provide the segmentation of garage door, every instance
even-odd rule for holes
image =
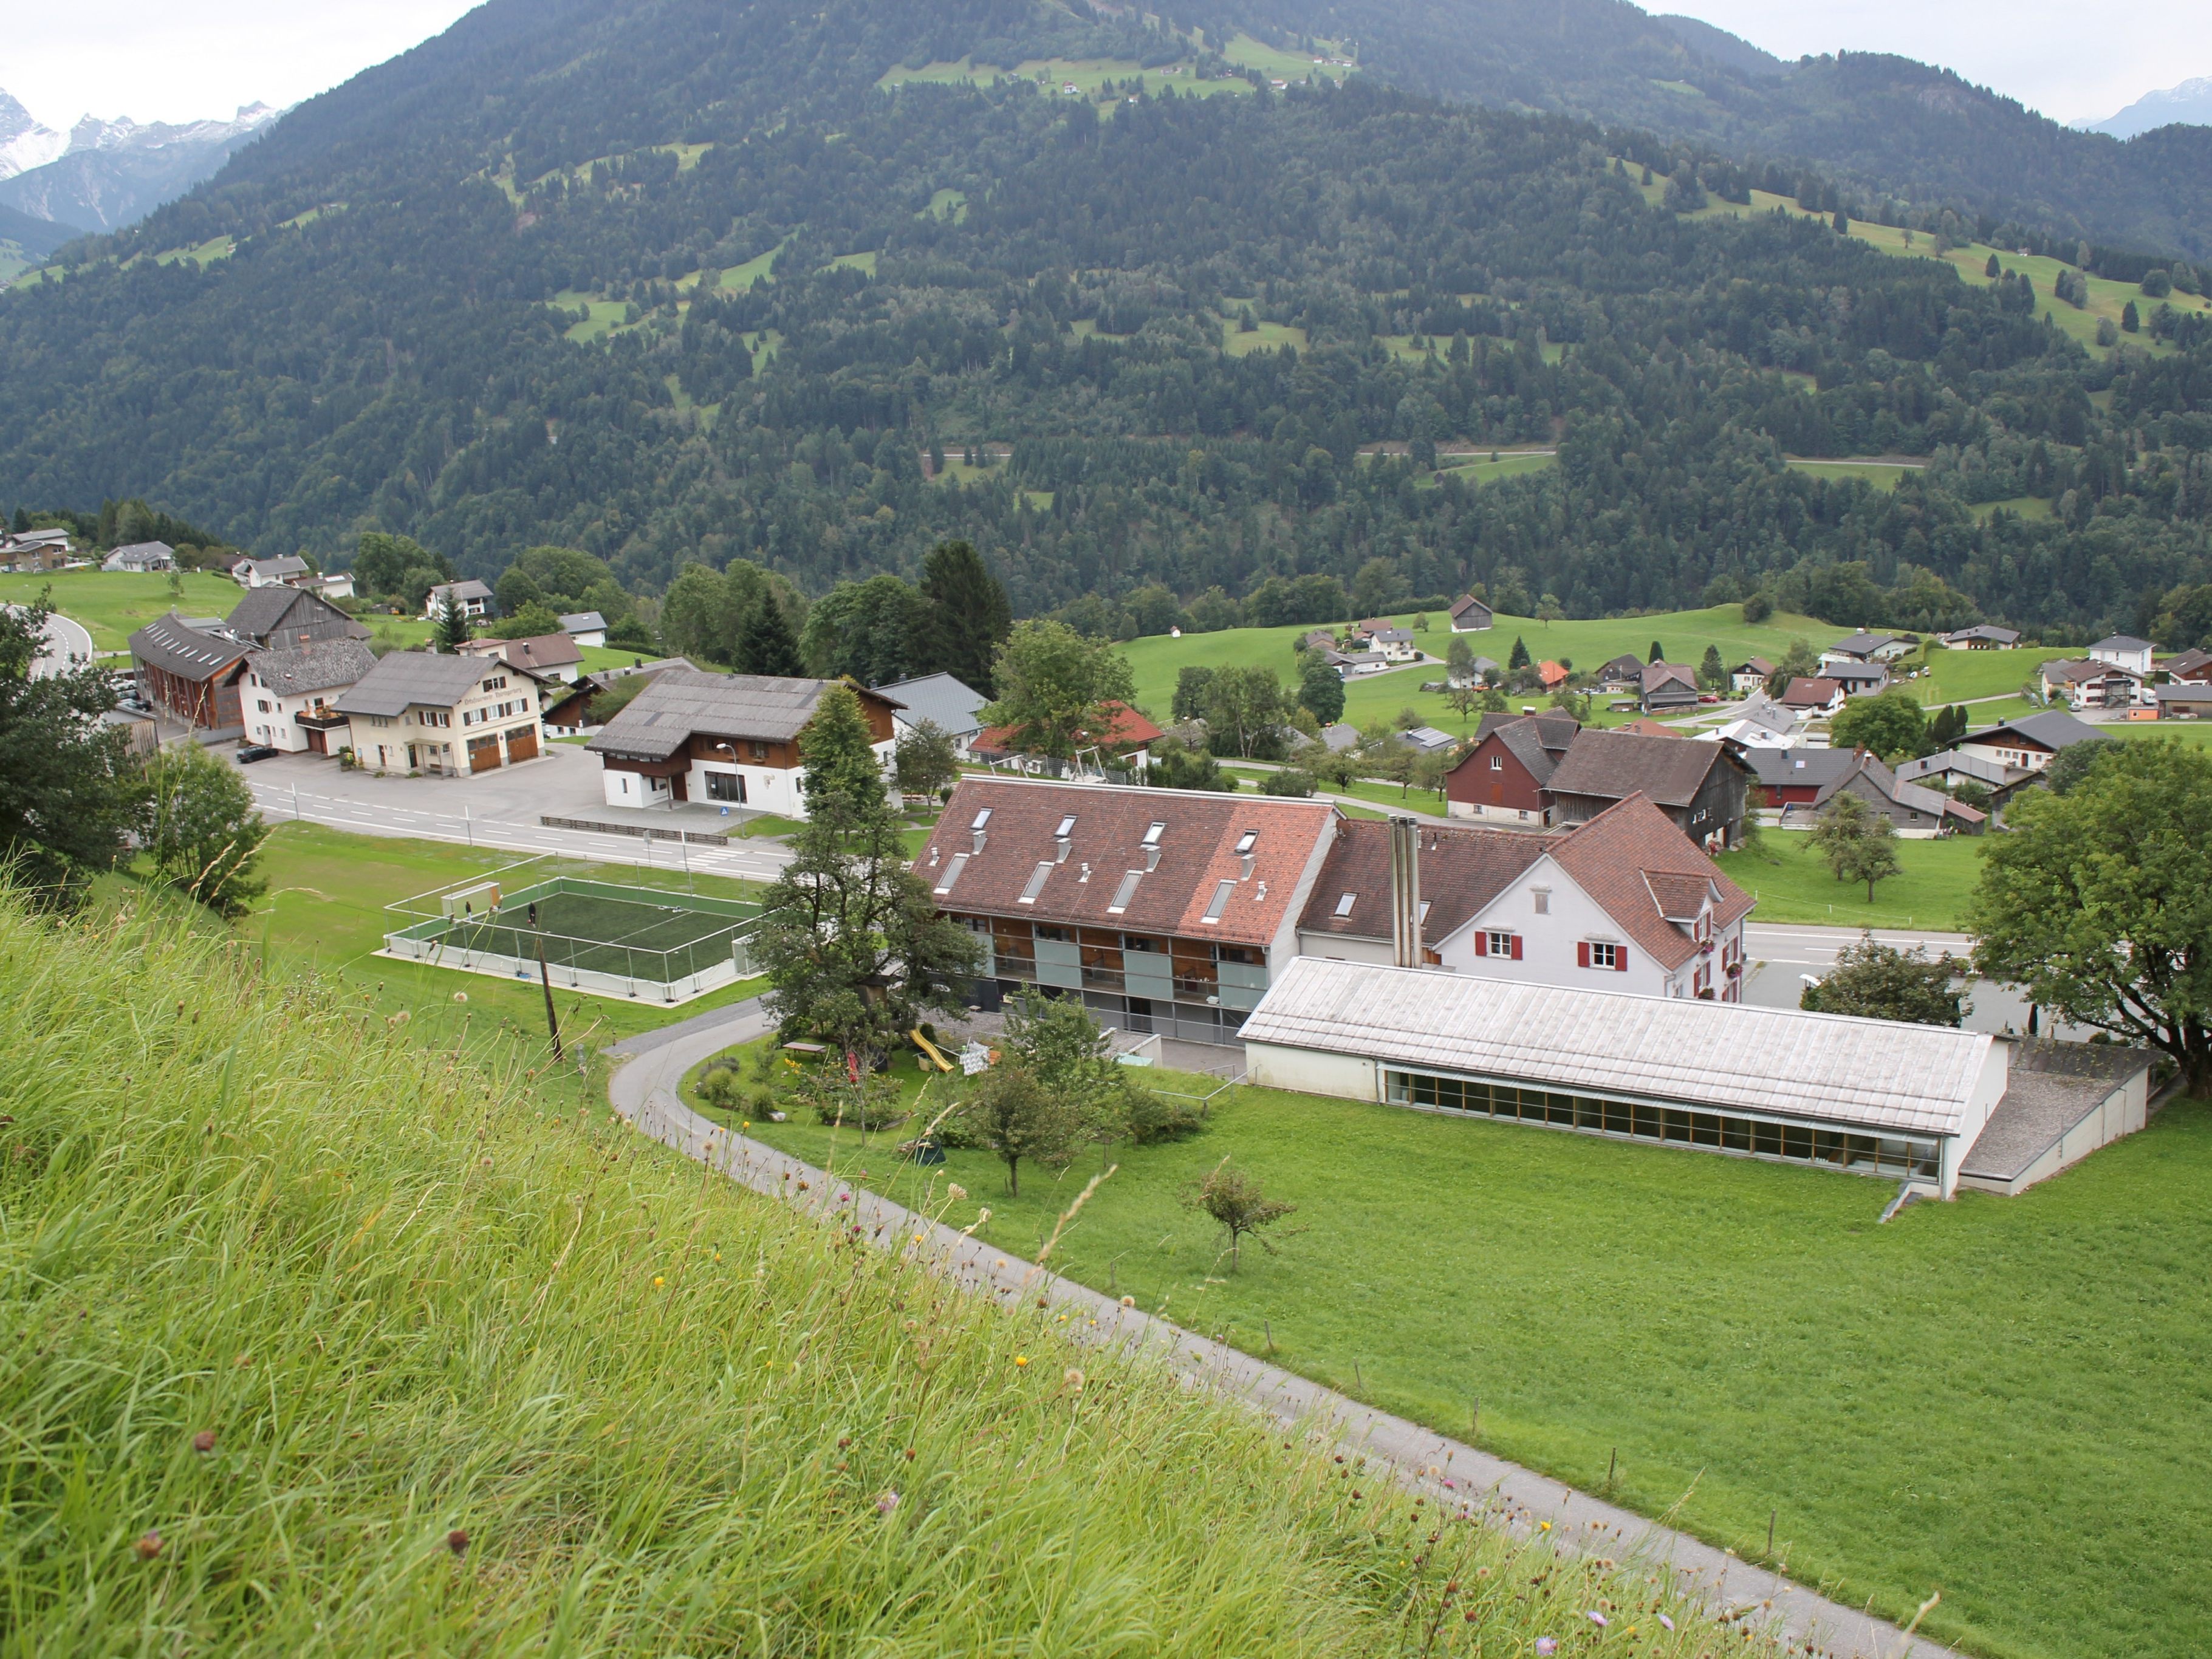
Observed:
[[[499,740],[495,733],[470,738],[467,744],[471,773],[497,769],[501,763]]]
[[[532,727],[514,728],[506,734],[507,758],[510,762],[519,762],[535,757],[539,751],[538,732]]]

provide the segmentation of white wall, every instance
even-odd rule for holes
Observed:
[[[1256,1086],[1350,1099],[1374,1101],[1381,1098],[1375,1061],[1360,1057],[1259,1042],[1244,1044],[1249,1083]]]
[[[603,770],[603,783],[606,804],[611,806],[636,808],[667,805],[672,799],[668,779],[649,777],[632,772],[607,769]]]
[[[1633,939],[1548,856],[1545,856],[1438,948],[1446,969],[1474,975],[1653,996],[1688,995],[1699,960],[1710,963],[1715,998],[1726,998],[1729,982],[1721,969],[1724,950],[1732,941],[1741,951],[1741,923],[1714,932],[1710,956],[1692,958],[1673,973]],[[1613,943],[1628,951],[1626,971],[1580,967],[1577,945],[1585,941]],[[1524,943],[1520,961],[1475,954],[1475,933],[1493,930],[1518,933]],[[1548,915],[1536,912],[1534,894],[1539,888],[1548,888]]]

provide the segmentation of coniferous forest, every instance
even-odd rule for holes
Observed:
[[[639,593],[665,592],[685,563],[754,562],[807,593],[887,571],[914,577],[933,544],[971,541],[1025,614],[1092,596],[1125,627],[1165,596],[1198,620],[1295,621],[1301,576],[1413,599],[1480,583],[1506,609],[1550,593],[1571,616],[1769,596],[1838,621],[1927,628],[1988,617],[2045,632],[2148,627],[2173,589],[2212,580],[2212,317],[2144,295],[2141,331],[2093,350],[2045,319],[2058,296],[1884,252],[1839,232],[1850,215],[1695,221],[1647,199],[1647,165],[1701,195],[1711,155],[1579,119],[1450,106],[1363,77],[1279,90],[1211,50],[1232,24],[1200,15],[1144,22],[998,0],[930,5],[563,2],[487,5],[444,36],[295,111],[211,182],[125,233],[76,245],[56,276],[0,295],[0,506],[83,509],[136,495],[241,545],[344,564],[366,532],[410,536],[464,574],[495,578],[525,547],[585,549]],[[1126,64],[1101,94],[993,76],[990,70],[1046,58]],[[1918,459],[1896,489],[1791,468],[1785,456]],[[1514,447],[1557,452],[1526,471],[1437,463]],[[878,84],[964,58],[975,84]],[[2177,258],[2152,275],[2196,290],[2202,276]]]

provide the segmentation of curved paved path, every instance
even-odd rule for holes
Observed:
[[[856,1229],[872,1243],[927,1263],[959,1287],[1008,1305],[1066,1312],[1074,1339],[1149,1354],[1170,1367],[1188,1387],[1206,1387],[1256,1407],[1283,1425],[1333,1435],[1347,1449],[1390,1462],[1407,1483],[1447,1504],[1481,1493],[1492,1522],[1523,1534],[1548,1520],[1560,1547],[1589,1547],[1662,1565],[1715,1608],[1751,1610],[1810,1652],[1840,1659],[1957,1659],[1952,1650],[1831,1601],[1726,1552],[1399,1417],[1392,1416],[1037,1267],[714,1123],[684,1105],[676,1091],[685,1073],[710,1055],[764,1034],[770,1025],[757,998],[610,1047],[608,1054],[625,1059],[609,1082],[611,1104],[637,1128],[758,1193],[785,1201],[823,1221]]]

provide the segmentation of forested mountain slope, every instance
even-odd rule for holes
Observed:
[[[1004,0],[938,4],[495,0],[438,40],[293,112],[213,181],[46,282],[0,297],[0,503],[78,504],[138,495],[258,549],[343,555],[365,529],[409,532],[481,576],[538,542],[587,547],[649,591],[690,560],[758,559],[817,592],[841,577],[912,567],[939,538],[969,537],[1005,574],[1018,611],[1159,581],[1183,596],[1384,562],[1403,593],[1427,596],[1475,580],[1591,614],[1769,588],[1790,606],[1923,627],[1984,611],[2039,625],[2134,624],[2171,587],[2212,574],[2212,322],[2184,295],[2119,354],[2087,350],[2044,320],[2049,294],[1878,250],[1802,216],[1704,222],[1655,205],[1597,128],[1575,120],[1440,106],[1364,82],[1273,93],[1187,37]],[[1792,469],[1784,457],[1889,452],[1929,459],[1893,494]],[[1431,461],[1455,447],[1557,449],[1556,465],[1494,483]],[[927,84],[929,64],[1032,64],[1048,83]]]
[[[1980,212],[2068,236],[2212,258],[2212,128],[2166,126],[2127,141],[2074,130],[1951,72],[1893,55],[1845,52],[1785,64],[1696,20],[1651,15],[1624,0],[1221,0],[1250,23],[1358,39],[1362,65],[1402,87],[1452,99],[1570,114],[1701,143],[1741,160],[1817,164],[1870,202],[1887,197]]]

